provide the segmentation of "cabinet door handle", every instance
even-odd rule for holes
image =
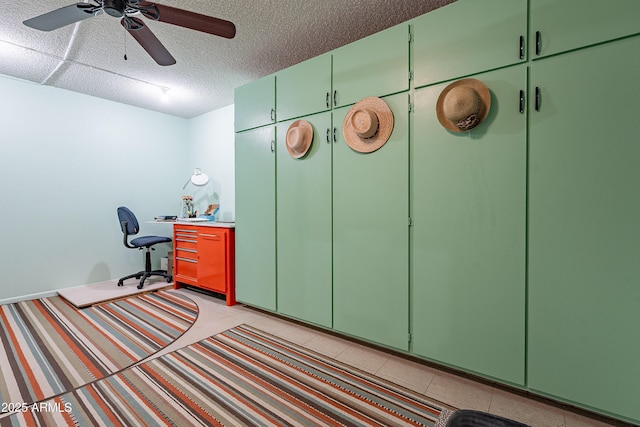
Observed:
[[[337,90],[334,90],[333,93],[333,105],[336,106],[337,106]]]
[[[336,143],[337,143],[337,129],[335,126],[333,129],[333,142]]]
[[[536,39],[536,47],[535,49],[536,55],[540,55],[541,51],[541,35],[540,31],[536,31],[535,37]]]
[[[216,241],[220,241],[221,240],[219,236],[217,235],[209,235],[201,234],[200,237],[201,235],[204,240]]]
[[[520,38],[519,52],[519,56],[521,60],[524,59],[525,56],[524,47],[525,40],[523,35],[521,35]]]
[[[328,128],[326,130],[326,140],[327,144],[330,144],[331,140],[330,139],[331,130],[332,129]]]
[[[536,85],[535,92],[535,109],[536,111],[540,111],[541,103],[541,91],[539,87],[537,86]]]
[[[275,110],[273,107],[270,112],[270,118],[273,123],[275,120]]]
[[[525,92],[524,90],[520,90],[519,105],[519,112],[522,114],[524,114],[525,110]]]
[[[328,90],[326,93],[326,100],[325,98],[326,107],[329,108],[330,106],[330,93]]]
[[[270,144],[270,150],[273,154],[275,151],[275,142],[273,139]]]

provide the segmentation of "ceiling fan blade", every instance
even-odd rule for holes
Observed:
[[[144,23],[138,18],[125,17],[121,20],[121,24],[136,40],[159,65],[166,66],[175,64],[177,62],[174,58],[164,46]]]
[[[43,31],[51,31],[76,22],[95,16],[99,8],[86,3],[79,3],[60,8],[27,20],[23,21],[23,24],[32,28]]]
[[[141,1],[140,6],[142,14],[148,18],[202,32],[230,39],[234,38],[236,33],[236,27],[232,22],[172,7],[149,2]]]

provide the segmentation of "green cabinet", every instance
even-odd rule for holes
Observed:
[[[610,0],[606,1],[596,0],[530,0],[531,58],[548,56],[629,35],[640,33],[640,2],[636,0]]]
[[[409,182],[408,169],[409,155],[408,94],[404,93],[384,98],[393,112],[396,121],[389,141],[377,151],[367,154],[355,152],[346,143],[342,134],[342,123],[348,111],[347,107],[334,110],[334,125],[338,136],[333,148],[333,277],[334,283],[333,298],[334,328],[339,331],[385,345],[404,350],[408,350],[408,186]]]
[[[352,104],[368,96],[383,96],[409,90],[409,24],[400,24],[332,51],[333,57],[333,95],[334,107],[345,106]]]
[[[257,129],[236,133],[235,148],[236,220],[236,297],[238,301],[270,310],[276,310],[276,281],[275,182],[275,126],[267,126]]]
[[[275,75],[269,75],[240,87],[236,88],[234,96],[235,110],[235,132],[255,128],[273,123],[276,121],[275,87]]]
[[[332,327],[332,243],[331,239],[332,223],[332,199],[331,187],[332,143],[326,139],[331,126],[331,112],[325,112],[304,118],[314,127],[314,137],[310,149],[304,157],[297,159],[291,157],[286,149],[285,136],[291,122],[278,123],[278,130],[277,171],[277,245],[278,249],[277,266],[277,312],[326,327]]]
[[[412,21],[414,36],[413,50],[414,82],[415,88],[481,72],[521,62],[526,61],[527,0],[459,0],[446,6],[421,16]]]
[[[278,122],[329,110],[331,106],[331,70],[332,58],[331,54],[324,54],[295,65],[277,73],[277,100]]]
[[[540,95],[531,99],[530,127],[529,239],[528,382],[532,390],[637,421],[640,417],[638,398],[640,394],[640,342],[635,335],[640,321],[640,169],[640,147],[634,126],[637,122],[636,100],[640,98],[640,86],[636,83],[640,70],[640,61],[634,52],[640,52],[640,36],[536,61],[531,68],[531,91]]]
[[[412,186],[411,268],[412,276],[411,299],[412,352],[430,359],[517,385],[524,385],[526,289],[525,285],[526,175],[526,114],[520,107],[520,96],[526,89],[526,65],[511,67],[474,76],[488,86],[492,96],[492,105],[487,119],[469,133],[452,133],[441,126],[436,116],[435,103],[446,83],[416,90],[412,137],[411,166]]]

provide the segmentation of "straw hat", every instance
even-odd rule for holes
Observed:
[[[367,97],[358,102],[350,109],[345,118],[343,124],[343,135],[348,145],[354,150],[363,153],[370,153],[382,147],[388,140],[392,132],[394,124],[394,117],[392,112],[388,105],[381,99],[376,97]]]
[[[295,120],[289,127],[286,134],[286,147],[291,157],[297,159],[302,157],[306,154],[310,147],[313,139],[313,129],[311,124],[305,120]]]
[[[486,85],[480,81],[472,78],[468,78],[459,80],[448,85],[441,93],[436,104],[436,109],[437,117],[441,124],[447,129],[454,132],[464,132],[469,131],[480,124],[487,116],[490,108],[491,98],[490,92]]]

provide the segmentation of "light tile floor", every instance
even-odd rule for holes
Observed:
[[[241,324],[248,324],[388,380],[429,397],[460,409],[476,409],[520,421],[535,427],[627,426],[629,424],[620,423],[562,405],[527,397],[487,383],[480,382],[403,357],[347,339],[239,304],[228,308],[221,299],[186,288],[177,290],[192,299],[199,306],[199,315],[194,325],[181,337],[154,357],[176,350]]]

